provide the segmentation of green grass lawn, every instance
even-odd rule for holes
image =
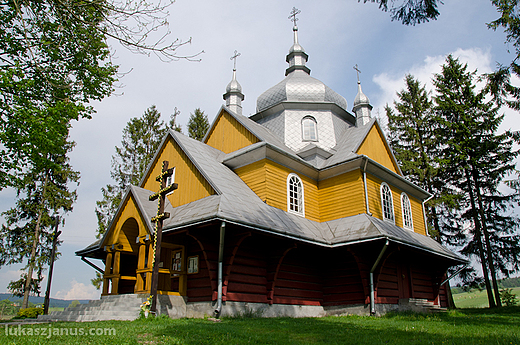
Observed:
[[[488,299],[487,295],[486,290],[479,291],[475,289],[470,292],[466,292],[453,295],[454,300],[456,307],[461,308],[488,308]],[[520,296],[520,287],[512,288],[512,292],[518,296]]]
[[[458,310],[436,315],[402,314],[395,314],[382,317],[363,317],[355,316],[293,319],[287,318],[274,318],[270,319],[246,318],[224,319],[220,322],[201,319],[186,319],[172,320],[164,317],[152,320],[91,322],[83,323],[57,323],[9,328],[0,323],[0,344],[198,344],[437,344],[520,344],[520,306],[496,310],[480,309]],[[66,332],[87,333],[83,335],[59,335],[55,333]],[[37,330],[41,333],[46,328],[45,336],[34,335]],[[25,335],[14,335],[13,332],[24,330]],[[105,332],[115,332],[115,335],[100,335]],[[33,336],[28,333],[31,328]]]

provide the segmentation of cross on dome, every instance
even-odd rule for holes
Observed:
[[[359,70],[357,63],[353,68],[356,70],[357,74],[358,85],[360,82],[359,74],[362,72]]]
[[[296,16],[301,13],[301,10],[300,10],[295,7],[294,6],[291,12],[289,17],[287,18],[294,22],[294,26],[297,26],[296,22],[299,20]]]
[[[234,52],[234,54],[230,59],[230,60],[234,60],[234,66],[233,70],[236,71],[236,58],[240,56],[241,56],[241,52],[240,54],[236,49]]]

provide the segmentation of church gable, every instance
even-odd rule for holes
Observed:
[[[259,142],[260,140],[236,119],[223,109],[214,121],[205,138],[204,143],[226,153],[233,152],[250,145]]]
[[[126,199],[124,200],[119,212],[116,216],[110,227],[107,231],[107,234],[103,240],[102,247],[106,246],[110,247],[114,246],[114,249],[125,252],[130,252],[137,254],[139,244],[136,244],[136,237],[145,237],[149,232],[145,219],[138,207],[135,199],[132,193],[128,193]]]
[[[180,146],[173,138],[170,133],[158,152],[153,162],[141,184],[142,188],[152,191],[156,191],[159,185],[155,178],[160,174],[162,167],[162,161],[168,161],[170,168],[176,168],[172,177],[172,182],[178,183],[178,189],[167,196],[172,206],[175,207],[182,205],[216,194],[215,190],[197,168]]]
[[[356,153],[360,155],[365,155],[373,160],[389,169],[395,173],[402,175],[401,171],[385,138],[379,126],[375,122],[370,130],[357,150]]]

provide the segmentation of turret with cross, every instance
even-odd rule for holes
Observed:
[[[156,313],[159,267],[160,255],[162,239],[163,220],[169,218],[170,214],[164,211],[166,195],[170,193],[178,188],[178,183],[173,183],[167,186],[167,179],[173,174],[174,168],[168,168],[169,162],[163,160],[161,173],[156,177],[156,181],[161,183],[160,190],[152,195],[149,196],[149,200],[152,201],[159,199],[157,215],[150,220],[156,224],[155,228],[155,232],[153,258],[153,265],[151,289],[152,300],[150,310],[152,313]]]
[[[226,106],[231,110],[240,115],[242,115],[242,107],[241,103],[245,98],[242,92],[242,87],[238,82],[236,78],[236,60],[241,54],[235,49],[233,56],[229,59],[234,61],[233,73],[232,81],[228,85],[226,89],[226,93],[222,96],[226,102]]]

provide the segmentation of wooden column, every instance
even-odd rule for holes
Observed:
[[[105,268],[105,272],[103,278],[103,287],[102,294],[104,295],[109,295],[110,279],[105,277],[111,274],[112,258],[113,254],[110,252],[107,253]]]
[[[120,256],[121,252],[117,250],[114,254],[114,259],[113,270],[112,274],[117,276],[112,278],[112,294],[118,294],[119,277],[120,267]]]

